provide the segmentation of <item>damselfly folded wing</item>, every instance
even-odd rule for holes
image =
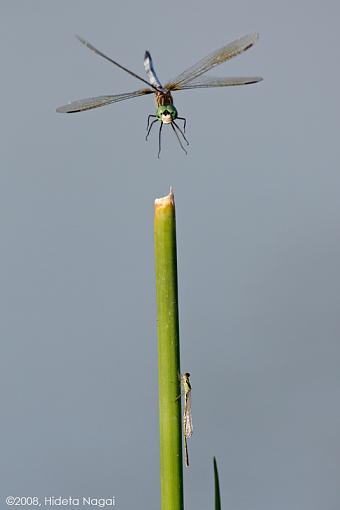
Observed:
[[[183,424],[184,432],[183,432],[185,437],[191,437],[193,432],[192,418],[191,407],[191,392],[190,392],[185,395],[185,400],[183,418]]]
[[[153,93],[153,90],[149,89],[140,89],[133,92],[114,95],[101,96],[88,98],[77,100],[65,105],[58,107],[55,111],[62,113],[74,113],[96,108],[104,106],[110,104],[148,94]]]
[[[258,33],[252,33],[230,43],[215,51],[202,59],[172,80],[163,86],[171,91],[193,88],[199,88],[198,86],[194,87],[184,87],[188,84],[211,69],[236,56],[242,53],[254,45],[258,38]],[[209,85],[210,86],[228,86],[229,84]],[[201,87],[208,86],[207,83],[204,85],[199,86]],[[233,85],[237,85],[239,83],[233,83]],[[258,78],[257,81],[261,81]]]

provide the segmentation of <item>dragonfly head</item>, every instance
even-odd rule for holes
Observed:
[[[178,116],[177,109],[172,105],[161,105],[163,106],[158,106],[156,113],[157,118],[163,123],[165,124],[169,124],[173,122],[177,117]]]

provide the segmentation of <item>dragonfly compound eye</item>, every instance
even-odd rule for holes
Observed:
[[[168,111],[171,116],[172,120],[175,120],[177,118],[178,114],[177,115],[177,110],[173,105],[169,105],[168,107],[167,105],[167,109]]]

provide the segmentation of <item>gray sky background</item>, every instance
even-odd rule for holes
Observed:
[[[1,252],[0,264],[2,428],[1,461],[2,509],[5,495],[82,496],[117,497],[117,508],[159,508],[157,365],[153,244],[153,202],[174,186],[177,220],[182,369],[192,372],[194,435],[190,443],[191,469],[185,472],[185,496],[187,509],[213,508],[213,454],[218,458],[224,510],[338,510],[340,465],[339,294],[340,221],[339,124],[339,3],[335,1],[177,1],[22,1],[10,0],[1,4],[1,135],[0,206]],[[72,116],[56,114],[54,108],[73,99],[136,90],[141,84],[81,46],[73,36],[77,32],[114,58],[142,75],[144,50],[150,49],[160,79],[166,81],[221,45],[254,30],[261,34],[254,49],[217,69],[213,74],[265,77],[261,84],[238,88],[177,92],[174,99],[180,115],[187,117],[188,157],[181,151],[170,129],[164,129],[163,151],[158,161],[156,130],[145,144],[146,115],[154,112],[153,97],[144,97]]]

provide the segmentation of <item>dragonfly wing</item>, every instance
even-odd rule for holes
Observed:
[[[170,90],[178,90],[186,84],[190,82],[204,73],[230,59],[242,53],[254,45],[258,38],[258,33],[252,33],[230,43],[215,51],[199,61],[195,64],[179,75],[173,80],[165,85],[164,87]]]
[[[153,91],[149,89],[141,89],[133,92],[114,95],[100,96],[77,100],[65,105],[58,107],[55,111],[62,113],[74,113],[92,109],[104,106],[110,104],[148,94],[153,93]]]
[[[264,79],[260,77],[217,77],[208,76],[204,77],[199,77],[193,80],[188,83],[183,85],[179,85],[171,90],[181,90],[201,88],[223,87],[230,86],[234,86],[250,84],[256,83]]]
[[[125,67],[109,57],[101,51],[99,50],[95,47],[89,42],[78,35],[76,35],[77,38],[81,43],[92,51],[100,56],[118,67],[141,81],[149,85],[149,83],[142,77]],[[155,86],[151,84],[151,87],[157,90]]]
[[[158,78],[154,69],[153,63],[151,55],[148,51],[145,52],[144,61],[144,67],[149,81],[151,85],[157,88],[158,90],[166,92],[166,91],[161,84],[160,80]]]

